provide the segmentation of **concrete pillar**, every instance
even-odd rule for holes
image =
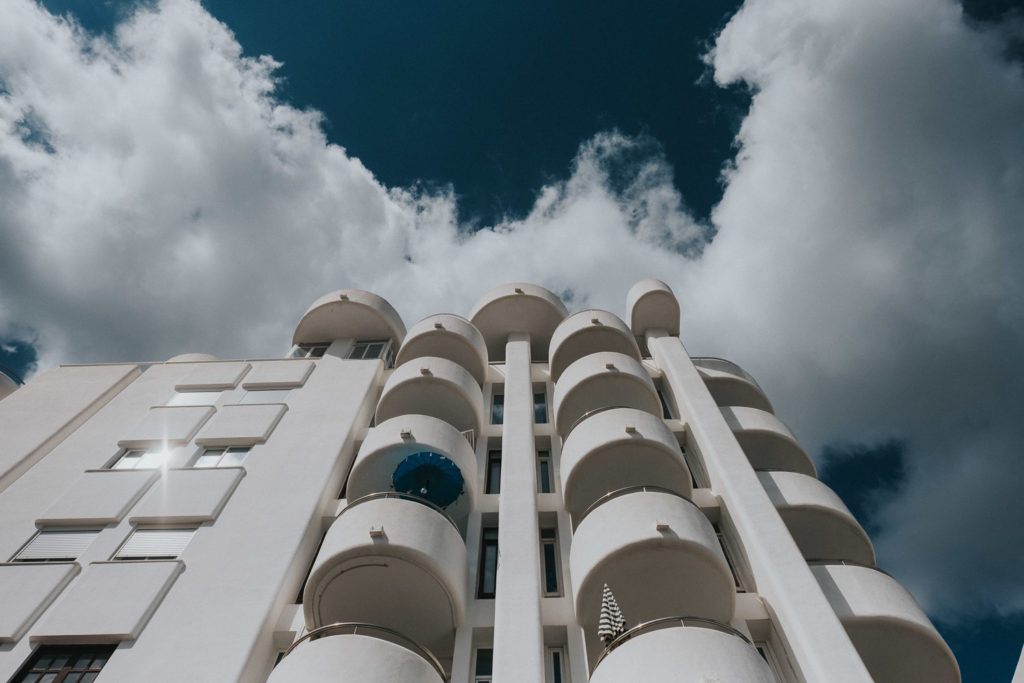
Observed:
[[[502,460],[499,505],[498,560],[495,595],[493,682],[498,683],[542,683],[544,679],[544,647],[540,595],[541,584],[536,475],[530,340],[528,334],[511,334],[506,347],[506,371],[502,441]]]
[[[713,492],[719,496],[739,535],[757,585],[757,592],[766,599],[790,647],[795,666],[808,682],[848,683],[869,683],[872,679],[746,457],[678,337],[670,337],[664,330],[647,330],[648,348],[675,396],[678,406],[703,457]]]

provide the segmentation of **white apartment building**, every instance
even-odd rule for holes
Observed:
[[[157,363],[61,366],[23,385],[0,384],[0,528],[0,680],[58,683],[170,682],[564,683],[640,681],[949,683],[961,680],[955,658],[910,593],[877,566],[871,542],[837,495],[816,478],[814,465],[750,374],[725,359],[690,357],[681,340],[679,306],[668,285],[645,279],[628,291],[627,323],[603,309],[573,313],[547,289],[521,282],[487,292],[467,318],[433,314],[407,330],[390,303],[364,290],[341,290],[318,298],[297,323],[290,358],[230,360],[190,353]],[[612,598],[626,621],[617,626]]]

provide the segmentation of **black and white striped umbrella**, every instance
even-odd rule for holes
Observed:
[[[606,646],[626,630],[626,622],[616,601],[609,587],[605,583],[603,591],[602,603],[598,628],[598,637]]]

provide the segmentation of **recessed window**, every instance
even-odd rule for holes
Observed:
[[[92,683],[116,649],[116,645],[43,645],[36,650],[18,673],[11,679],[11,683]]]
[[[491,683],[492,679],[493,665],[493,648],[477,648],[476,651],[474,669],[474,683]]]
[[[553,492],[552,479],[553,472],[552,468],[551,455],[549,450],[537,450],[538,459],[537,464],[538,493],[549,493]]]
[[[543,392],[533,394],[534,422],[537,424],[545,424],[548,422],[546,401],[546,394]]]
[[[544,597],[552,597],[561,595],[559,566],[558,557],[557,535],[555,528],[540,528],[541,557],[543,566],[543,574],[542,579],[544,586]]]
[[[674,416],[670,407],[663,386],[662,381],[659,377],[655,382],[656,389],[663,413],[663,419],[673,419]]]
[[[349,359],[384,359],[386,367],[391,367],[393,363],[394,352],[390,340],[361,340],[355,342],[348,356]]]
[[[291,389],[255,389],[247,391],[238,403],[242,404],[285,403]]]
[[[13,562],[68,562],[76,560],[89,546],[100,531],[93,528],[89,530],[43,529],[36,533],[30,541],[23,546],[11,560]]]
[[[326,351],[330,347],[330,342],[319,342],[317,343],[310,343],[300,344],[295,347],[291,354],[291,358],[320,358],[324,356]]]
[[[241,466],[244,460],[250,451],[250,447],[226,447],[224,448],[207,448],[198,456],[192,465],[193,468],[203,468],[236,467]]]
[[[496,582],[496,574],[498,555],[498,530],[495,526],[482,529],[481,550],[479,572],[479,576],[477,598],[495,598]]]
[[[497,425],[503,424],[504,406],[504,395],[500,393],[496,393],[492,396],[491,419],[491,423]]]
[[[501,450],[489,450],[488,453],[485,488],[485,493],[490,494],[496,494],[500,493],[501,462]]]
[[[164,467],[168,462],[172,454],[171,451],[162,449],[157,450],[125,449],[119,453],[106,469],[124,470],[129,469],[154,469]]]
[[[136,528],[121,547],[115,554],[113,560],[168,560],[178,558],[191,539],[196,529],[195,527],[184,527],[182,528]]]
[[[565,653],[563,647],[546,647],[545,678],[545,683],[562,683],[569,680],[565,667]]]
[[[724,533],[718,524],[714,522],[713,527],[733,577],[736,590],[739,592],[746,592],[741,582],[738,574]]]
[[[176,392],[166,404],[168,406],[191,406],[214,405],[219,399],[222,392],[218,391],[192,391]]]

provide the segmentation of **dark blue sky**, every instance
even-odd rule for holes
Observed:
[[[704,222],[721,195],[720,171],[735,153],[732,143],[750,99],[743,89],[724,90],[711,83],[700,56],[740,3],[648,2],[638,12],[635,3],[601,1],[490,3],[446,1],[425,3],[384,0],[326,3],[284,3],[261,0],[208,0],[203,5],[233,30],[247,55],[269,54],[282,63],[280,95],[292,104],[324,112],[327,137],[358,158],[387,186],[452,186],[459,198],[460,221],[487,226],[507,215],[519,216],[530,210],[539,188],[553,178],[565,178],[581,142],[609,128],[647,137],[662,149],[675,171],[675,182],[695,216]],[[914,444],[889,442],[834,447],[821,476],[842,495],[866,528],[876,527],[871,504],[900,488],[904,450]],[[1019,654],[1024,620],[991,618],[961,625],[937,624],[958,656],[966,683],[1009,680]],[[73,12],[88,30],[106,32],[134,5],[129,2],[83,3],[70,0],[50,0],[44,3],[53,12]],[[1010,0],[973,0],[966,9],[977,20],[992,20],[1015,6]],[[0,362],[23,374],[35,359],[31,346],[20,345],[12,354],[0,349]]]

